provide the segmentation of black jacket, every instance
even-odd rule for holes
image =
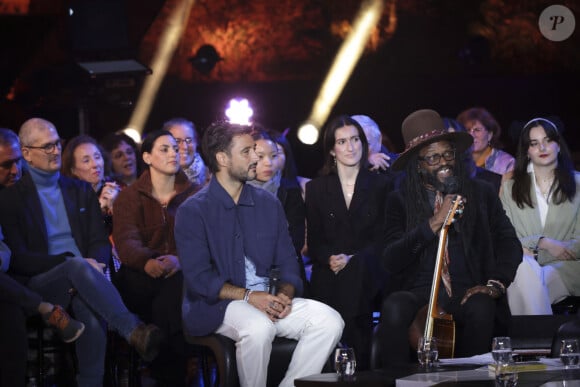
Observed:
[[[10,273],[19,276],[30,277],[47,271],[66,260],[66,254],[48,255],[48,241],[46,225],[38,193],[30,175],[26,174],[17,183],[0,191],[0,220],[6,243],[12,250]],[[92,258],[107,265],[111,256],[111,247],[103,221],[98,199],[90,184],[60,175],[59,183],[62,193],[72,234],[78,248],[85,258]]]

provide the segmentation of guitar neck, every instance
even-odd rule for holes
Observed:
[[[433,275],[432,285],[429,299],[427,315],[427,320],[425,325],[424,336],[430,338],[433,336],[433,328],[434,318],[436,318],[437,304],[441,274],[443,263],[445,248],[446,248],[447,236],[449,225],[445,225],[440,232],[434,272]]]

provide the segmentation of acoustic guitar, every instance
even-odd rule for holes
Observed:
[[[454,198],[452,206],[447,214],[440,233],[432,285],[428,304],[419,310],[412,324],[409,329],[409,339],[412,347],[416,350],[419,338],[422,336],[429,338],[435,337],[437,340],[437,345],[440,358],[451,358],[454,356],[455,334],[455,325],[452,315],[447,313],[439,308],[437,303],[445,250],[447,243],[448,229],[458,216],[462,214],[464,206],[461,196],[458,195]]]

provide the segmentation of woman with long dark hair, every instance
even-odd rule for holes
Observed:
[[[185,386],[185,346],[182,329],[181,304],[183,281],[174,235],[175,214],[180,204],[197,191],[198,187],[193,185],[180,168],[177,142],[169,131],[159,130],[148,134],[141,146],[142,158],[148,169],[132,184],[121,192],[117,198],[114,218],[113,237],[122,265],[117,275],[116,284],[128,308],[142,317],[143,321],[154,322],[164,331],[167,338],[167,344],[161,348],[160,354],[151,365],[153,376],[164,386]]]
[[[524,249],[524,258],[518,269],[515,280],[507,291],[510,308],[513,314],[552,314],[551,304],[569,295],[580,296],[580,196],[578,192],[580,185],[580,173],[574,170],[569,150],[555,123],[547,118],[534,118],[525,125],[519,137],[515,168],[513,179],[503,184],[501,199],[508,216],[513,224]]]
[[[354,347],[357,355],[357,368],[364,369],[369,367],[372,315],[375,297],[379,294],[381,285],[385,282],[379,262],[384,234],[384,215],[385,201],[391,180],[385,175],[369,171],[367,163],[368,157],[368,143],[361,125],[349,116],[343,115],[331,120],[324,132],[323,143],[326,161],[323,170],[323,175],[306,184],[306,195],[308,242],[309,255],[313,263],[310,288],[312,298],[325,302],[339,312],[346,323],[342,338],[342,344]]]

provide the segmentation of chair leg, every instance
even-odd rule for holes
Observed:
[[[211,374],[211,370],[209,364],[209,356],[210,352],[207,347],[200,347],[199,353],[200,365],[200,369],[202,373],[203,381],[205,387],[209,387],[212,386],[211,379],[212,375]]]
[[[44,367],[45,367],[44,362],[44,328],[41,324],[37,328],[37,368],[37,382],[40,386],[44,386],[46,383],[46,377]]]

